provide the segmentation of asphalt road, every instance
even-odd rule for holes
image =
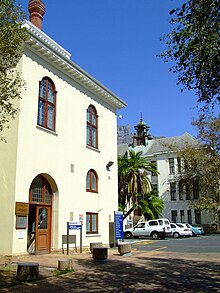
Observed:
[[[145,238],[146,239],[140,239],[138,240],[142,242],[133,243],[132,247],[138,251],[156,251],[154,250],[169,252],[192,253],[220,253],[220,234],[216,234],[218,235],[206,235],[194,237],[186,238],[180,238],[174,239],[176,238],[169,237],[164,240],[153,240]]]

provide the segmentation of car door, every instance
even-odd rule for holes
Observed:
[[[177,228],[175,224],[171,223],[171,225],[170,223],[171,227],[172,235],[176,230]]]
[[[135,226],[133,232],[133,236],[144,236],[145,234],[145,223],[143,222],[144,223],[140,223]]]

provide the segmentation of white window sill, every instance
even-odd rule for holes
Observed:
[[[87,148],[96,152],[100,153],[100,150],[89,145],[86,145],[86,149]]]
[[[43,131],[51,134],[55,136],[57,136],[59,135],[55,132],[49,129],[43,127],[39,125],[37,125],[36,128]]]
[[[86,234],[86,237],[101,237],[101,235],[99,234]]]

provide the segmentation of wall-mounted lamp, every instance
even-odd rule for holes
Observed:
[[[111,161],[109,161],[106,166],[106,168],[109,172],[110,171],[110,167],[115,163]]]

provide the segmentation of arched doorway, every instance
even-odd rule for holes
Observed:
[[[29,253],[34,254],[41,254],[50,253],[51,247],[51,222],[52,200],[52,191],[50,185],[46,179],[46,178],[39,174],[33,181],[30,188],[29,195],[29,208],[28,231],[28,242],[27,249]]]

